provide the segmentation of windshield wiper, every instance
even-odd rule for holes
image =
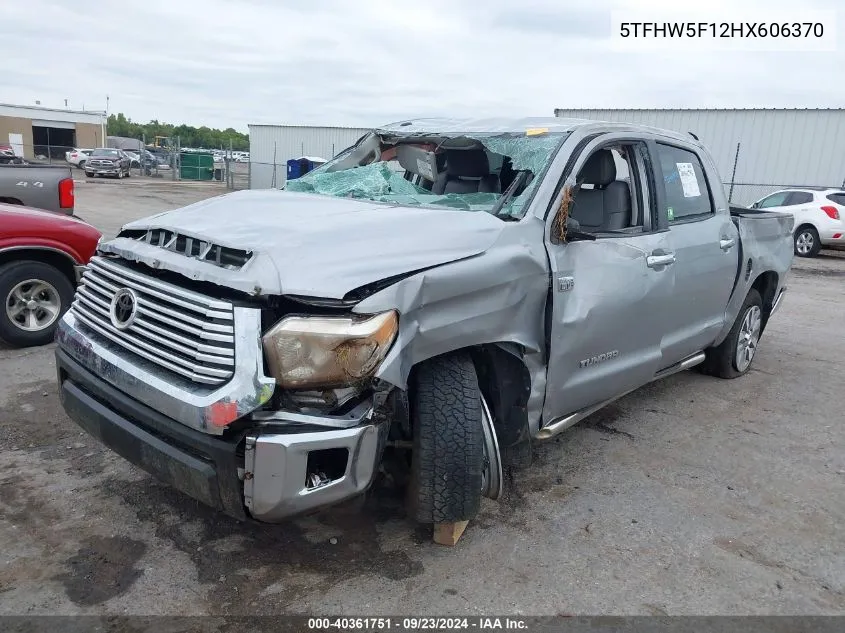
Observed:
[[[491,210],[491,214],[498,217],[499,212],[510,199],[515,191],[521,186],[527,177],[529,172],[527,171],[520,171]]]

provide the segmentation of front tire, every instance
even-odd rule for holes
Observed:
[[[700,366],[705,373],[727,379],[736,378],[748,372],[755,356],[762,331],[762,299],[757,289],[751,289],[748,294],[728,335],[720,345],[706,350],[706,361]]]
[[[812,226],[806,225],[801,227],[794,233],[794,252],[796,256],[803,257],[813,257],[817,256],[821,249],[821,242],[817,230]]]
[[[4,301],[0,314],[0,339],[14,346],[23,347],[46,344],[52,341],[60,318],[70,305],[73,299],[74,289],[69,279],[59,269],[38,261],[24,260],[6,264],[0,268],[0,300]]]
[[[484,441],[482,401],[475,368],[467,353],[455,353],[431,359],[420,365],[416,371],[412,386],[411,417],[413,428],[413,445],[409,502],[412,516],[421,523],[439,523],[469,520],[478,513],[484,480]]]

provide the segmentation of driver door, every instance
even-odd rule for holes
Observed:
[[[668,232],[657,230],[655,194],[644,139],[620,138],[630,174],[628,180],[632,211],[626,227],[592,231],[594,238],[557,244],[547,237],[547,247],[553,278],[546,399],[543,412],[544,424],[625,393],[649,382],[663,365],[661,344],[668,322],[664,315],[671,304],[674,282]],[[572,172],[580,175],[589,155],[606,147],[612,137],[608,135],[588,144],[576,162]],[[605,179],[595,187],[608,189],[610,164],[594,171]],[[603,206],[604,217],[618,213],[613,195]],[[578,191],[570,208],[577,213]]]

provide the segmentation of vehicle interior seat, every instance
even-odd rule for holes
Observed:
[[[446,159],[445,171],[439,173],[432,189],[432,193],[436,194],[489,192],[494,193],[500,193],[500,186],[498,177],[490,172],[489,161],[486,152],[482,149],[447,149],[445,153]]]
[[[627,182],[616,180],[616,167],[612,152],[608,149],[601,149],[590,156],[581,169],[576,180],[578,184],[593,185],[592,189],[580,188],[576,193],[570,217],[578,221],[582,230],[589,232],[597,232],[622,229],[630,226],[632,214],[630,189]]]

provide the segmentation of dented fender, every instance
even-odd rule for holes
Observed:
[[[375,376],[405,390],[412,366],[429,358],[460,349],[491,343],[508,343],[519,345],[525,352],[524,362],[531,375],[531,394],[528,404],[529,424],[537,430],[545,389],[545,334],[544,317],[549,285],[549,270],[543,239],[543,223],[535,218],[528,218],[522,222],[506,224],[496,244],[482,254],[415,274],[363,300],[355,306],[353,312],[365,314],[394,309],[400,313],[399,330],[393,346]]]

